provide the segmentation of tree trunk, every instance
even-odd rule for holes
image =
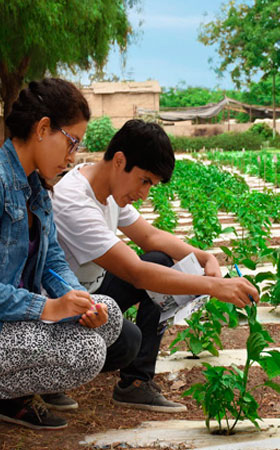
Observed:
[[[275,73],[274,71],[272,75],[273,85],[272,91],[273,99],[273,139],[275,138],[276,134],[276,102],[275,98],[276,94],[275,89]]]
[[[4,121],[11,110],[13,102],[17,99],[20,90],[23,84],[23,81],[28,69],[30,58],[25,56],[20,63],[16,71],[9,73],[7,66],[4,62],[0,61],[0,73],[1,85],[0,94],[4,104]],[[10,135],[7,128],[5,125],[5,139]]]

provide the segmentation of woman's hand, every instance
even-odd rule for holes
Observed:
[[[92,300],[89,293],[85,291],[71,290],[61,297],[54,299],[47,299],[44,309],[42,313],[41,318],[43,320],[58,321],[64,318],[82,314],[90,310],[93,304]]]
[[[259,295],[257,290],[247,279],[242,277],[243,278],[224,278],[218,279],[216,278],[212,280],[212,286],[210,294],[213,297],[225,302],[232,303],[238,307],[242,308],[251,303],[249,296],[250,295],[254,300],[257,304],[259,301]]]
[[[98,303],[98,304],[93,305],[90,310],[83,314],[81,319],[79,321],[80,324],[86,327],[92,328],[96,328],[104,324],[108,321],[108,310],[107,305],[106,305],[102,303]]]

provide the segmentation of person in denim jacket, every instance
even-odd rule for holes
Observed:
[[[57,429],[67,427],[67,421],[51,413],[46,405],[62,410],[76,408],[78,404],[62,392],[92,380],[103,367],[107,349],[119,336],[122,324],[122,314],[114,301],[108,296],[90,296],[70,269],[62,250],[58,245],[51,204],[47,189],[47,182],[65,169],[69,163],[73,163],[75,154],[85,131],[90,114],[87,102],[78,89],[71,83],[56,78],[47,78],[39,82],[31,82],[27,88],[21,91],[6,121],[11,137],[7,139],[0,151],[0,345],[0,419],[35,429]],[[63,278],[64,283],[51,273],[50,269]],[[69,318],[77,316],[76,321]]]

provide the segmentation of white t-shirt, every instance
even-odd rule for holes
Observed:
[[[131,205],[127,205],[123,208],[119,207],[112,196],[108,196],[106,205],[101,204],[96,198],[94,193],[87,179],[81,174],[79,169],[88,163],[80,164],[70,171],[54,186],[54,193],[52,197],[54,216],[58,234],[58,240],[65,253],[66,259],[79,280],[87,289],[90,293],[94,293],[100,286],[102,282],[106,272],[103,268],[91,261],[102,256],[116,244],[121,240],[116,235],[117,228],[132,225],[139,217],[139,212]]]

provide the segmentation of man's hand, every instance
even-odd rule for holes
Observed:
[[[215,256],[211,254],[207,254],[207,257],[206,262],[204,266],[205,274],[206,276],[217,277],[222,277],[221,271],[219,265],[219,264]]]
[[[250,294],[254,300],[257,304],[259,301],[259,295],[257,290],[247,279],[242,277],[243,278],[225,278],[217,279],[213,280],[213,286],[210,293],[212,297],[215,297],[220,300],[228,303],[232,303],[238,307],[242,308],[251,303],[249,296]]]

